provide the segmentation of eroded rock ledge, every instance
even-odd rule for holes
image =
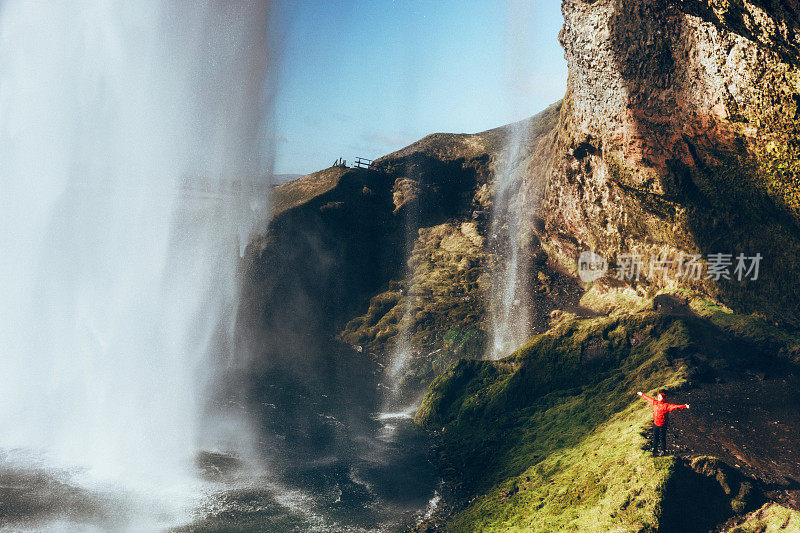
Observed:
[[[797,5],[793,2],[672,2],[660,0],[604,0],[592,2],[565,0],[561,6],[566,20],[560,36],[569,68],[568,90],[561,115],[555,171],[549,174],[541,212],[546,221],[546,235],[556,251],[573,258],[582,249],[594,249],[613,261],[622,253],[656,254],[676,261],[683,253],[763,254],[761,281],[748,284],[704,281],[680,283],[714,294],[735,308],[748,312],[756,311],[796,324],[800,301],[796,274],[800,215],[800,74],[790,52],[797,44]],[[664,286],[662,279],[645,279],[648,285]]]

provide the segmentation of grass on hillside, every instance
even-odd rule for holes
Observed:
[[[643,440],[640,429],[648,417],[636,406],[631,406],[577,443],[549,455],[542,461],[529,467],[519,475],[510,477],[499,484],[457,516],[452,525],[454,531],[595,531],[599,532],[618,531],[634,532],[654,530],[657,526],[662,496],[676,464],[673,457],[652,458],[642,450]]]
[[[650,416],[649,407],[636,396],[636,391],[670,390],[685,385],[694,375],[685,362],[695,353],[702,353],[702,358],[736,366],[746,364],[747,353],[733,328],[725,329],[703,318],[645,312],[634,314],[568,321],[533,339],[524,348],[500,361],[461,361],[433,383],[415,418],[424,427],[439,430],[445,463],[450,467],[449,475],[463,482],[468,491],[479,496],[452,520],[451,526],[454,531],[657,531],[666,486],[677,466],[673,458],[655,458],[643,450],[643,431]]]
[[[751,513],[743,523],[729,529],[727,533],[760,533],[795,532],[800,531],[800,512],[784,507],[774,503],[767,503],[755,512]]]

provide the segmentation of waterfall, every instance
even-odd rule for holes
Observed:
[[[268,100],[267,2],[74,1],[36,2],[5,0],[0,5],[0,236],[2,244],[0,318],[0,449],[27,450],[41,462],[82,472],[83,477],[128,487],[163,488],[192,474],[196,451],[214,445],[213,430],[203,416],[230,346],[237,287],[236,272],[240,249],[266,215],[266,189],[256,181],[264,172],[262,133]]]
[[[494,167],[494,196],[491,209],[488,242],[492,259],[489,266],[491,281],[488,297],[490,340],[486,356],[492,360],[508,355],[523,344],[531,333],[531,305],[528,279],[529,267],[525,244],[528,234],[526,217],[530,216],[532,199],[527,198],[524,183],[528,178],[527,174],[531,154],[529,145],[531,120],[522,120],[506,126],[505,146]],[[534,32],[536,3],[522,0],[512,0],[508,6],[507,63],[507,90],[506,101],[510,112],[517,116],[524,115],[529,106],[530,93],[536,86],[534,73],[535,55],[530,37]]]
[[[404,195],[409,195],[403,206],[404,230],[404,251],[403,256],[405,263],[404,303],[403,314],[398,324],[398,330],[392,342],[384,377],[385,388],[383,397],[381,411],[401,413],[414,410],[418,399],[414,399],[409,406],[409,392],[404,386],[415,348],[413,344],[412,336],[415,323],[414,315],[416,292],[413,267],[410,262],[419,235],[420,216],[417,196],[420,192],[407,183],[399,186]],[[406,175],[405,179],[410,181],[411,176]]]
[[[523,206],[525,202],[521,189],[527,167],[528,157],[527,142],[529,135],[529,121],[525,120],[508,126],[508,135],[504,153],[496,170],[489,237],[490,247],[495,259],[491,267],[493,273],[489,305],[489,314],[491,329],[490,358],[494,359],[507,355],[524,343],[530,332],[530,316],[529,299],[526,275],[528,268],[523,244]]]

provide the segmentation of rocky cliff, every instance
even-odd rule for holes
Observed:
[[[560,118],[557,169],[549,175],[541,211],[546,221],[546,238],[563,254],[574,258],[581,249],[594,249],[618,265],[621,253],[642,256],[642,283],[661,287],[676,283],[706,291],[741,311],[756,311],[796,324],[800,302],[796,272],[800,215],[800,151],[798,141],[800,122],[800,78],[797,51],[800,35],[797,2],[754,2],[638,0],[570,1],[562,2],[565,21],[560,36],[569,68],[568,89]],[[718,254],[733,254],[734,269],[737,254],[762,255],[760,280],[748,284],[736,280],[693,280],[676,276],[679,262],[692,254]],[[659,270],[651,274],[647,262],[652,255],[671,263],[669,276]]]
[[[502,254],[487,241],[496,166],[503,163],[511,125],[475,134],[433,134],[399,151],[378,159],[370,170],[335,166],[276,187],[273,191],[273,218],[266,233],[250,243],[243,266],[244,287],[239,321],[253,366],[286,357],[274,353],[317,353],[332,338],[362,354],[364,358],[383,366],[401,341],[408,340],[411,359],[406,372],[409,388],[419,392],[459,357],[482,358],[488,336],[486,312],[492,265]],[[538,323],[545,323],[550,310],[577,303],[581,290],[576,281],[544,253],[535,236],[529,237],[525,251]],[[550,161],[536,151],[551,152],[561,107],[559,103],[524,122],[529,138],[521,164],[533,169],[536,161]]]
[[[799,527],[800,483],[795,395],[800,354],[800,285],[797,274],[800,241],[800,4],[791,0],[563,0],[564,25],[559,37],[570,69],[565,99],[527,121],[475,134],[434,134],[378,160],[371,169],[330,168],[274,188],[275,214],[266,234],[252,242],[243,265],[244,292],[238,321],[249,362],[247,389],[262,403],[271,400],[264,384],[278,380],[328,396],[338,394],[322,373],[344,360],[380,381],[397,350],[408,351],[404,382],[410,396],[432,383],[416,419],[436,435],[438,463],[451,491],[439,513],[420,528],[659,531],[750,530]],[[521,176],[508,209],[520,214],[519,265],[530,334],[541,333],[515,354],[496,362],[483,361],[491,334],[490,294],[511,243],[499,241],[492,230],[509,222],[494,220],[500,169],[511,168]],[[654,459],[644,444],[647,413],[636,401],[635,390],[660,388],[697,405],[674,436],[679,457]],[[609,271],[589,283],[579,278],[577,256],[588,249],[608,259]],[[759,271],[736,270],[740,253],[748,270],[760,256]],[[311,420],[295,442],[314,434]],[[779,391],[786,400],[771,400],[771,391]]]
[[[610,261],[606,275],[584,285],[579,308],[600,314],[586,319],[564,311],[551,315],[551,329],[508,358],[495,362],[461,362],[435,381],[417,415],[418,422],[438,433],[441,468],[469,503],[437,525],[457,531],[488,530],[750,531],[754,528],[797,529],[800,514],[780,511],[780,519],[762,521],[770,506],[747,515],[767,498],[798,508],[798,472],[793,454],[794,417],[772,402],[773,394],[794,405],[798,356],[798,283],[800,155],[800,76],[798,72],[800,5],[794,2],[628,0],[562,1],[565,24],[559,36],[569,67],[568,89],[547,144],[532,144],[523,190],[531,200],[524,207],[534,238],[522,245],[542,247],[550,259],[577,274],[577,255],[590,249]],[[648,416],[633,400],[636,389],[665,388],[697,408],[676,431],[677,458],[652,459],[639,432]],[[758,279],[737,279],[736,256],[762,256]],[[700,261],[702,274],[688,275],[690,263]],[[722,261],[725,275],[712,275],[713,263]],[[701,459],[704,452],[724,459]]]

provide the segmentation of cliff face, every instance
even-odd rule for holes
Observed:
[[[469,138],[463,146],[457,146],[458,136],[450,136],[444,141],[434,138],[420,141],[427,148],[385,157],[372,170],[335,166],[275,188],[273,194],[273,216],[266,233],[250,243],[243,267],[244,293],[240,319],[256,334],[271,339],[262,345],[302,346],[335,336],[350,319],[363,313],[376,293],[402,291],[409,249],[413,246],[420,228],[433,227],[449,221],[470,219],[474,193],[488,177],[486,150],[473,150],[474,141]],[[382,342],[396,333],[396,321],[392,321],[394,328],[378,340]],[[436,152],[437,147],[449,148],[450,157]],[[381,309],[376,318],[381,319],[390,308]],[[268,359],[267,354],[261,353],[255,359]]]
[[[730,253],[762,256],[760,280],[747,283],[680,279],[676,276],[650,275],[643,264],[641,284],[660,287],[677,284],[703,289],[742,311],[757,311],[796,322],[800,292],[794,271],[799,246],[800,196],[800,75],[797,68],[798,6],[796,2],[753,2],[637,0],[563,1],[564,24],[560,36],[569,68],[568,90],[561,115],[558,156],[546,186],[541,212],[546,220],[547,238],[556,250],[573,259],[582,249],[594,249],[615,263],[621,254],[639,254],[646,264],[651,254],[673,263],[674,270],[682,254]]]
[[[492,279],[505,259],[504,248],[508,243],[499,243],[491,236],[492,212],[497,175],[509,163],[508,147],[516,132],[525,131],[521,151],[511,165],[536,174],[551,161],[561,105],[555,104],[537,115],[519,123],[475,134],[434,134],[376,161],[376,168],[392,178],[395,213],[405,213],[405,251],[407,263],[388,284],[387,288],[372,299],[366,312],[352,319],[340,334],[338,339],[376,354],[386,354],[406,342],[410,357],[405,380],[409,391],[426,388],[432,379],[460,357],[479,358],[485,356],[490,329],[487,318]],[[526,237],[521,260],[530,307],[538,324],[545,323],[550,310],[577,303],[580,291],[577,283],[548,258],[533,234]],[[538,202],[540,194],[529,198]]]
[[[243,266],[245,284],[239,323],[252,358],[248,375],[255,400],[290,413],[275,426],[296,425],[306,393],[362,405],[365,414],[376,398],[337,398],[336,378],[368,368],[361,380],[374,392],[387,356],[404,341],[410,354],[406,378],[408,388],[425,387],[438,374],[416,419],[438,433],[443,476],[461,487],[465,507],[442,519],[459,531],[521,524],[534,530],[587,529],[599,525],[633,531],[706,530],[756,507],[761,496],[799,506],[797,461],[781,447],[796,443],[797,428],[769,398],[769,391],[792,388],[799,360],[800,288],[796,269],[800,251],[800,4],[787,0],[564,0],[561,39],[570,72],[565,100],[522,123],[474,134],[434,134],[377,161],[371,170],[333,167],[275,188],[275,215],[266,234],[252,243]],[[533,329],[546,332],[508,358],[495,362],[454,360],[482,358],[490,332],[487,301],[509,245],[494,234],[521,212],[520,275]],[[642,449],[646,412],[635,400],[636,389],[664,387],[698,400],[697,427],[716,428],[711,442],[701,430],[681,432],[685,450],[745,465],[747,477],[709,459],[656,459]],[[764,447],[710,416],[718,402],[735,403],[740,388],[762,399],[756,419],[777,421]],[[578,281],[576,259],[586,249],[608,258],[612,270],[591,284]],[[491,219],[502,168],[523,174],[500,221]],[[757,279],[736,279],[737,255],[762,256]],[[708,277],[708,254],[727,254],[729,279]],[[639,275],[614,279],[626,257],[638,260]],[[710,505],[684,513],[698,492],[715,495]],[[692,255],[707,260],[699,277],[685,275]],[[275,385],[294,391],[280,404],[265,387]],[[313,420],[297,429],[297,442],[315,433]],[[331,337],[353,348],[330,350]],[[766,508],[746,520],[776,514]],[[651,256],[662,268],[650,270]]]
[[[522,207],[532,232],[550,259],[575,270],[579,252],[593,250],[608,259],[612,270],[586,288],[581,304],[609,317],[578,318],[568,312],[553,316],[550,329],[507,358],[494,362],[459,361],[431,385],[416,420],[435,432],[441,444],[439,457],[444,475],[463,491],[462,506],[443,519],[449,531],[518,528],[534,531],[572,530],[671,531],[745,530],[767,513],[768,506],[746,517],[765,497],[798,508],[796,460],[782,442],[795,439],[792,418],[771,400],[772,392],[796,379],[800,340],[797,335],[800,288],[796,274],[800,244],[800,78],[798,67],[800,4],[791,1],[563,0],[564,25],[560,36],[569,68],[568,90],[548,142],[531,143]],[[663,459],[649,455],[642,433],[650,414],[635,401],[637,388],[666,388],[677,403],[692,401],[692,412],[675,436],[678,457]],[[730,279],[707,277],[708,260],[699,279],[684,276],[688,256],[731,253]],[[762,256],[758,279],[736,280],[736,255]],[[739,433],[741,389],[759,410],[747,427],[755,436]],[[613,279],[626,257],[640,260],[640,279]],[[781,428],[781,437],[758,425],[767,418]],[[668,268],[650,271],[651,255]],[[768,471],[767,463],[787,468],[780,475]],[[779,528],[800,517],[793,511]],[[740,481],[728,484],[723,470]]]
[[[370,170],[332,167],[279,186],[273,190],[273,216],[266,233],[250,243],[243,265],[244,286],[239,322],[254,376],[261,376],[287,366],[313,374],[332,337],[356,350],[364,360],[384,363],[400,343],[407,342],[411,357],[406,377],[410,390],[423,388],[458,357],[482,358],[488,334],[486,306],[492,265],[502,261],[502,253],[488,239],[496,167],[503,165],[512,128],[523,126],[527,136],[518,164],[532,171],[551,161],[561,106],[557,104],[522,123],[473,134],[432,134],[401,150],[378,159]],[[544,322],[549,311],[568,301],[575,305],[580,291],[576,282],[549,263],[536,238],[529,235],[525,261],[531,270],[526,275],[539,322]]]

